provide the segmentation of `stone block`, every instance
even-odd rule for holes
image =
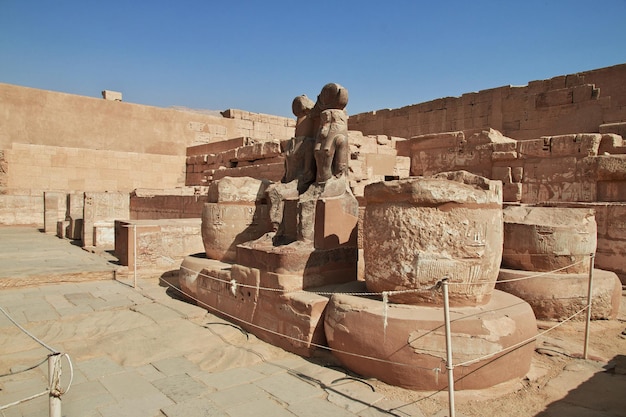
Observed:
[[[456,286],[450,295],[451,303],[458,305],[486,304],[494,287],[501,259],[502,241],[502,184],[498,181],[493,181],[462,171],[458,171],[434,176],[369,184],[365,189],[366,211],[363,229],[365,279],[368,289],[373,292],[404,290],[415,290],[432,286],[445,277],[449,277],[453,282],[470,284]],[[442,302],[430,291],[408,291],[390,295],[392,302],[424,305]]]
[[[325,317],[325,330],[328,343],[334,354],[346,368],[366,377],[372,377],[389,384],[411,389],[433,391],[445,389],[447,381],[438,371],[446,358],[446,338],[442,323],[443,313],[441,308],[391,303],[385,306],[379,299],[350,295],[336,294],[331,297]],[[471,306],[454,308],[451,312],[451,333],[453,363],[457,364],[454,372],[464,375],[455,384],[455,389],[464,390],[487,388],[503,382],[523,378],[529,370],[534,350],[534,343],[527,343],[507,351],[507,347],[512,347],[536,335],[536,323],[531,307],[515,296],[495,290],[491,300],[487,305],[480,307]],[[341,290],[345,292],[358,292],[357,284]],[[459,364],[473,360],[477,361],[464,365]]]
[[[603,155],[593,159],[596,165],[596,179],[599,181],[604,181],[617,180],[621,181],[626,180],[626,155]]]
[[[94,242],[94,246],[105,249],[108,248],[114,248],[115,237],[114,228],[114,222],[110,221],[98,221],[93,224]]]
[[[410,174],[410,169],[411,161],[409,157],[401,156],[395,156],[395,162],[393,174],[395,176],[402,178],[408,177]]]
[[[519,202],[522,200],[522,196],[523,188],[521,183],[510,183],[506,184],[503,184],[503,202]]]
[[[492,161],[501,161],[514,160],[518,158],[518,153],[515,151],[495,151],[491,153],[491,157]]]
[[[406,142],[402,144],[402,147],[409,146],[412,152],[431,149],[445,148],[446,149],[450,148],[457,149],[465,139],[464,133],[461,130],[456,132],[452,132],[433,134],[429,134],[411,137]],[[408,156],[403,153],[398,155]]]
[[[622,202],[626,201],[626,180],[620,181],[597,181],[597,202]]]
[[[572,134],[566,135],[554,136],[550,138],[551,154],[554,156],[574,156],[578,157],[597,156],[602,137],[603,136],[599,134]]]
[[[186,151],[186,156],[198,155],[215,154],[240,147],[250,145],[254,143],[254,140],[249,137],[239,137],[225,140],[221,140],[210,143],[188,147]]]
[[[503,268],[500,272],[496,288],[514,295],[524,300],[530,304],[537,319],[544,320],[564,320],[585,308],[587,304],[589,273],[573,273],[569,274],[555,273],[542,274],[538,277],[536,272],[515,270]],[[598,269],[593,269],[593,285],[591,315],[592,319],[614,319],[619,311],[621,295],[621,283],[615,273]],[[584,320],[585,315],[578,315],[575,319]]]
[[[601,124],[599,127],[599,132],[602,134],[610,134],[610,133],[618,135],[622,137],[626,137],[626,122],[619,122],[615,123],[611,123]]]
[[[65,220],[66,210],[66,194],[58,192],[45,192],[43,198],[44,196],[44,232],[49,233],[57,233],[57,222]]]
[[[597,227],[592,209],[578,208],[530,207],[518,207],[512,206],[504,209],[504,241],[502,257],[502,265],[507,268],[519,269],[530,271],[552,271],[557,270],[561,273],[584,273],[589,271],[589,264],[585,261],[591,253],[595,253],[597,242]]]
[[[366,165],[368,169],[371,168],[372,170],[372,175],[394,175],[396,160],[395,149],[393,154],[386,155],[382,154],[366,154]]]
[[[512,182],[511,169],[511,167],[501,167],[493,166],[490,178],[494,180],[497,180],[502,181],[503,184],[508,184]]]
[[[212,259],[233,261],[236,257],[236,246],[241,243],[257,239],[272,229],[268,205],[251,202],[238,201],[234,200],[217,203],[205,203],[202,214],[202,238],[206,255]],[[239,198],[244,194],[240,194],[234,197]]]
[[[544,138],[540,139],[527,140],[518,142],[518,156],[520,159],[537,158],[546,158],[550,156],[551,144],[550,138]]]
[[[103,99],[113,101],[122,101],[122,93],[120,92],[109,90],[104,90],[103,89],[102,94]]]
[[[355,200],[347,202],[340,198],[328,198],[318,200],[316,205],[315,214],[314,245],[315,249],[331,249],[343,246],[357,246],[357,230],[358,216],[355,216],[353,206],[346,210],[346,204],[355,203],[358,205]]]
[[[236,203],[236,202],[249,203],[261,202],[265,200],[265,193],[270,181],[265,181],[249,177],[224,177],[218,181],[214,181],[209,187],[208,194],[210,203],[223,203],[227,202]]]

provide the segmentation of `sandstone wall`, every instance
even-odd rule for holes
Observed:
[[[491,129],[476,131],[472,130],[417,136],[397,144],[399,154],[409,157],[411,161],[410,175],[419,176],[448,171],[465,170],[503,183],[503,198],[504,202],[540,205],[563,205],[591,207],[595,209],[598,226],[597,266],[617,273],[622,281],[626,283],[626,220],[626,141],[620,136],[613,134],[577,134],[549,136],[518,142]]]
[[[291,137],[296,122],[288,118],[258,114],[237,110],[228,110],[217,116],[197,111],[187,111],[171,108],[162,108],[35,89],[0,83],[0,149],[6,149],[13,143],[19,143],[101,150],[184,156],[186,147],[193,144],[213,142],[239,136],[251,136],[267,140]]]
[[[185,170],[186,148],[192,145],[220,142],[228,138],[253,135],[257,141],[269,141],[287,138],[293,135],[295,121],[291,119],[236,110],[228,110],[218,114],[178,108],[161,108],[22,87],[0,83],[0,196],[0,224],[29,224],[44,225],[43,193],[52,191],[65,193],[118,191],[127,193],[137,188],[170,189],[185,186]]]
[[[514,139],[525,140],[547,135],[557,135],[581,132],[593,132],[625,134],[626,128],[626,63],[615,66],[542,80],[529,82],[527,86],[507,86],[464,94],[460,97],[448,97],[395,109],[386,109],[349,116],[349,129],[361,131],[365,134],[382,134],[404,137],[411,137],[425,134],[461,130],[493,128]]]

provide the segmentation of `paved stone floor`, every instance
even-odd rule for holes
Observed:
[[[84,251],[68,242],[32,229],[16,228],[0,228],[0,289],[0,307],[29,332],[50,347],[69,355],[73,364],[73,379],[69,391],[62,396],[62,415],[69,417],[110,417],[277,416],[422,416],[418,408],[387,399],[373,391],[370,385],[350,377],[338,368],[323,366],[324,358],[309,361],[265,343],[196,306],[180,300],[175,291],[159,283],[159,278],[140,279],[136,290],[131,284],[113,280],[84,281],[84,273],[110,271],[115,268],[101,257]],[[49,351],[18,328],[4,314],[0,314],[0,407],[42,391],[47,387],[47,362],[30,370],[24,370],[45,360]],[[48,395],[0,411],[0,416],[48,416]],[[81,272],[81,282],[41,283],[49,270],[54,270],[52,281]],[[69,383],[70,369],[66,361],[62,361],[62,387]],[[20,279],[31,286],[18,286]],[[41,277],[32,282],[31,276]]]
[[[139,279],[137,289],[128,283],[104,278],[98,274],[116,268],[103,258],[84,251],[64,240],[42,234],[33,229],[0,228],[0,307],[34,336],[49,346],[70,356],[73,366],[73,379],[69,391],[62,396],[62,415],[69,417],[123,417],[268,416],[283,417],[357,416],[362,417],[391,416],[442,417],[448,415],[445,393],[439,393],[439,400],[425,410],[419,402],[407,401],[393,390],[377,390],[367,381],[357,379],[335,366],[329,357],[322,355],[309,361],[265,343],[200,308],[179,299],[178,294],[154,277]],[[626,376],[602,374],[601,366],[578,362],[545,389],[555,389],[566,400],[555,404],[540,416],[603,416],[626,415],[623,391]],[[27,335],[0,312],[0,407],[42,391],[47,387],[47,348]],[[1,417],[48,416],[48,397],[44,396],[0,411]],[[593,385],[593,390],[584,392],[587,397],[571,396],[582,374],[606,379],[603,385]],[[62,388],[69,384],[70,366],[63,360]],[[33,285],[22,287],[16,285],[21,278],[28,284],[30,275],[40,277]],[[606,389],[613,390],[611,412],[606,412]],[[43,284],[49,265],[56,265],[50,278],[55,284]],[[63,276],[78,277],[80,282],[64,282]],[[94,281],[86,280],[90,271],[101,278]]]

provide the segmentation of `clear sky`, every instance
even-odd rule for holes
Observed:
[[[0,0],[0,82],[95,97],[104,89],[122,91],[124,101],[164,107],[175,106],[213,110],[238,109],[291,117],[291,100],[302,93],[314,100],[324,83],[338,82],[349,90],[350,98],[347,111],[352,114],[386,108],[395,108],[439,98],[508,85],[525,85],[530,81],[626,63],[626,0],[527,0],[523,1],[381,0],[288,1],[166,0]]]

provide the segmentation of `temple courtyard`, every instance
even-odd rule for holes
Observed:
[[[404,390],[373,379],[364,379],[342,368],[329,351],[318,350],[311,358],[303,358],[264,342],[240,328],[183,299],[178,289],[178,267],[160,275],[142,273],[134,283],[133,271],[121,266],[110,252],[91,253],[64,240],[28,227],[1,227],[0,232],[0,306],[5,313],[0,315],[0,407],[41,392],[47,388],[48,370],[46,358],[52,349],[70,356],[73,371],[64,356],[61,363],[62,416],[131,416],[135,417],[240,416],[448,416],[448,391],[432,392]],[[623,294],[618,319],[592,321],[588,360],[581,359],[585,326],[582,320],[568,322],[537,338],[530,371],[525,378],[482,390],[456,392],[456,416],[492,416],[626,416],[626,302]],[[48,394],[1,410],[2,417],[48,415]],[[553,322],[538,321],[539,332],[553,326]]]

